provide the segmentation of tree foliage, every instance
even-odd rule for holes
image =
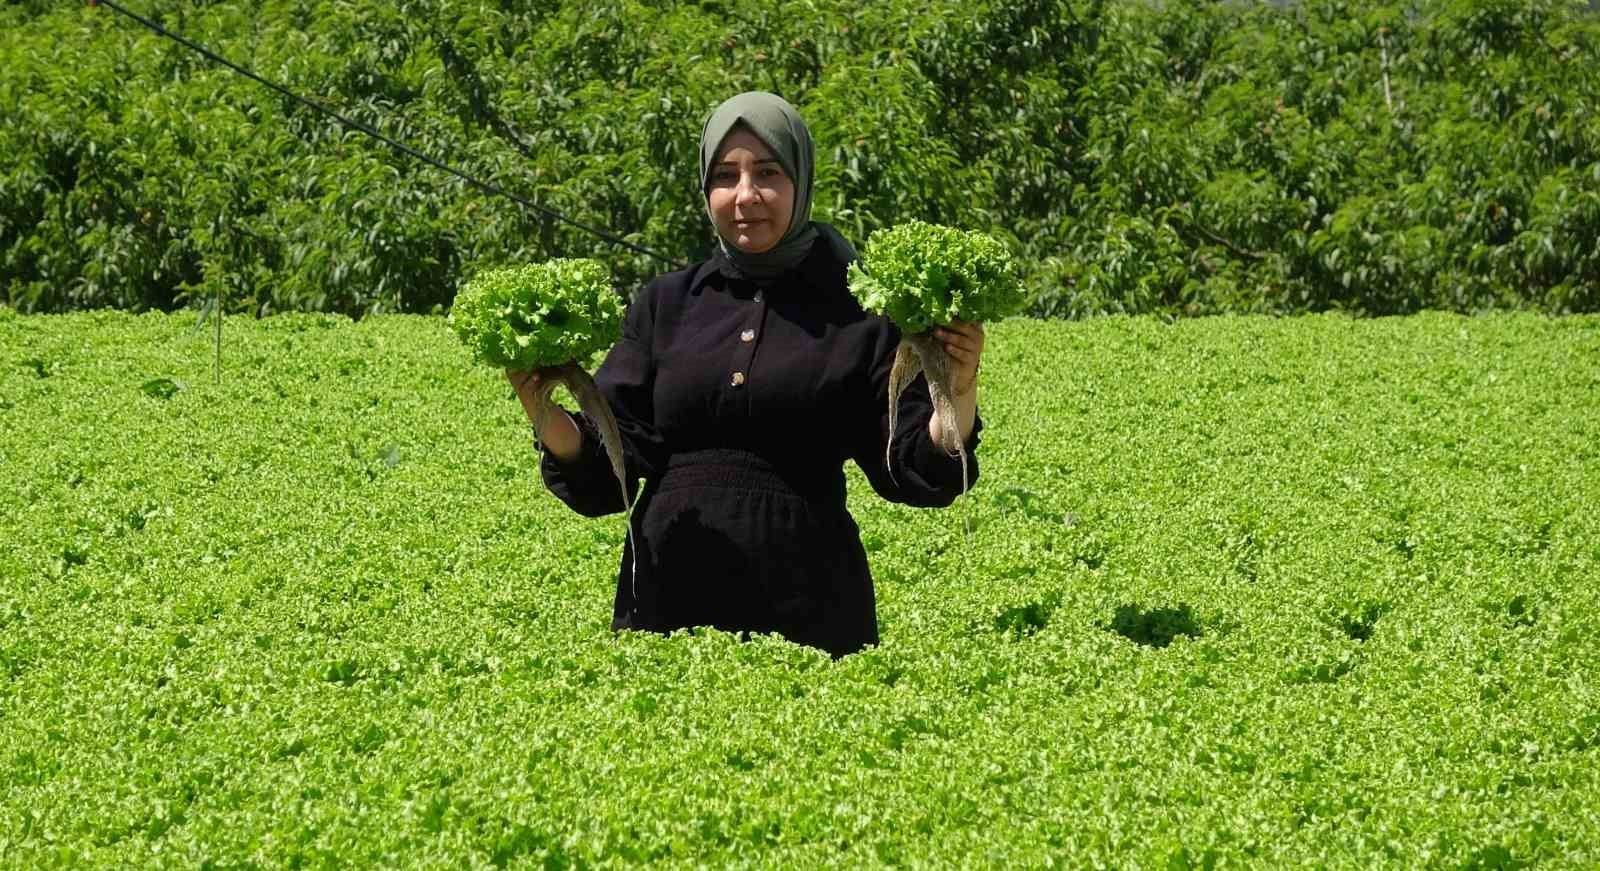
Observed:
[[[1017,254],[1033,314],[1343,310],[1372,313],[1514,307],[1558,312],[1600,310],[1600,22],[1572,0],[1314,0],[1293,4],[1040,0],[853,4],[808,0],[776,8],[743,0],[661,5],[633,0],[515,5],[411,0],[381,6],[329,0],[270,0],[255,4],[185,0],[149,12],[160,22],[316,100],[531,200],[681,260],[705,254],[711,238],[695,179],[699,124],[719,100],[744,89],[776,90],[801,107],[820,145],[815,211],[858,243],[875,230],[917,218],[1002,236]],[[25,1],[0,7],[0,152],[0,285],[11,305],[34,312],[105,306],[169,309],[218,293],[237,311],[442,311],[473,263],[598,257],[631,289],[664,265],[486,195],[100,9]]]

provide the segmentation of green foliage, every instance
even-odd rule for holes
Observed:
[[[951,513],[884,504],[851,466],[848,497],[874,574],[884,644],[841,661],[777,640],[696,631],[666,638],[609,631],[622,525],[577,517],[542,489],[523,413],[496,371],[470,363],[442,318],[230,317],[223,381],[211,379],[210,339],[189,314],[22,316],[0,311],[0,767],[0,864],[17,867],[267,866],[1154,867],[1593,867],[1600,863],[1600,683],[1600,420],[1600,318],[1533,316],[1110,318],[1071,324],[1010,319],[990,326],[983,387],[983,476]]]
[[[1001,242],[984,234],[910,220],[892,228],[873,233],[858,260],[849,266],[850,289],[866,310],[886,316],[906,333],[919,333],[954,320],[981,322],[998,320],[1015,313],[1025,304],[1012,257]]]
[[[1151,311],[1186,314],[1344,309],[1367,315],[1433,309],[1535,308],[1552,312],[1593,311],[1600,279],[1591,262],[1594,247],[1571,243],[1568,227],[1585,226],[1600,178],[1600,79],[1589,73],[1600,54],[1600,16],[1568,0],[1451,0],[1422,4],[1332,0],[1288,4],[1107,4],[1104,64],[1080,94],[1102,106],[1086,138],[1089,172],[1076,175],[1087,198],[1068,231],[1068,251],[1055,268],[1062,288],[1035,298],[1040,312]],[[1562,204],[1534,204],[1530,193],[1560,188]]]
[[[611,285],[607,268],[597,261],[585,259],[554,259],[541,264],[528,264],[489,269],[469,280],[456,297],[447,320],[459,339],[471,349],[475,359],[501,369],[528,370],[574,362],[584,363],[612,346],[620,338],[623,304]]]
[[[1600,310],[1600,76],[1600,16],[1571,0],[1308,0],[1286,3],[941,0],[863,4],[829,0],[655,4],[626,0],[510,5],[413,0],[387,5],[275,0],[252,4],[179,0],[155,13],[161,22],[337,110],[547,207],[685,261],[708,253],[712,239],[698,191],[695,149],[702,119],[723,98],[753,87],[781,92],[807,116],[819,146],[814,211],[856,241],[913,219],[976,229],[1004,239],[1015,255],[1032,315],[1343,311],[1363,314],[1526,308],[1556,313]],[[637,287],[665,266],[482,193],[139,29],[105,8],[29,2],[0,5],[0,281],[9,305],[38,312],[104,307],[166,310],[221,296],[229,313],[444,311],[469,264],[587,257],[601,260],[625,287]]]

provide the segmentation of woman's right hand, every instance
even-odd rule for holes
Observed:
[[[581,449],[582,433],[568,412],[554,402],[549,391],[541,389],[550,380],[559,376],[555,369],[539,369],[522,371],[506,369],[506,377],[515,390],[539,442],[560,461],[569,462],[577,459]]]

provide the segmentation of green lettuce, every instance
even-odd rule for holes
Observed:
[[[457,294],[448,319],[452,329],[478,360],[499,368],[523,370],[555,366],[570,362],[586,363],[596,354],[610,348],[619,339],[624,308],[622,300],[613,289],[607,267],[592,259],[553,259],[543,263],[516,265],[487,270],[470,279]]]
[[[998,320],[1021,310],[1025,302],[1018,268],[1004,244],[989,235],[912,220],[871,234],[859,260],[849,266],[849,288],[866,310],[886,316],[906,334],[917,334],[955,320],[983,322]]]

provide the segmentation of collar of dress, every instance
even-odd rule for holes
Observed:
[[[817,245],[795,269],[776,279],[759,284],[746,280],[731,279],[720,271],[722,252],[716,252],[709,258],[693,267],[689,288],[691,294],[706,286],[742,298],[749,298],[759,288],[778,295],[797,287],[825,287],[842,282],[844,266],[836,262],[823,245]]]

